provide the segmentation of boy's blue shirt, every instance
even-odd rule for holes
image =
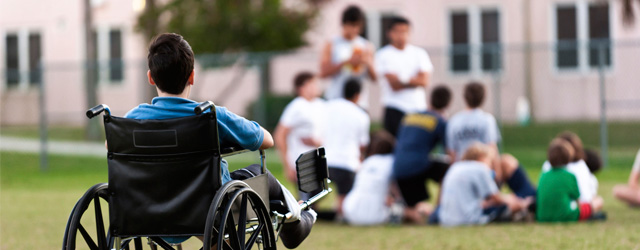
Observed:
[[[405,178],[413,176],[421,172],[426,171],[430,165],[429,153],[440,143],[446,144],[446,121],[438,114],[432,111],[418,112],[420,113],[409,114],[405,116],[399,129],[394,152],[395,159],[393,169],[393,175],[397,178]]]
[[[248,120],[231,112],[224,107],[216,106],[216,112],[220,145],[229,144],[236,145],[249,150],[258,150],[262,144],[264,137],[263,131],[257,122]],[[137,119],[159,119],[157,120],[185,117],[195,115],[194,108],[200,103],[188,99],[177,97],[157,97],[153,99],[151,104],[144,103],[134,108],[125,114],[124,118]],[[231,180],[229,173],[227,161],[223,160],[221,166],[222,182],[223,184]]]

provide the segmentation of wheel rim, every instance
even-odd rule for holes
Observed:
[[[109,249],[113,243],[113,239],[105,228],[105,222],[102,207],[102,203],[104,202],[108,205],[108,184],[97,184],[88,190],[82,198],[76,204],[70,216],[70,218],[65,231],[65,238],[63,241],[63,249],[70,250],[76,249],[77,235],[79,232],[84,243],[79,243],[80,246],[85,246],[92,250],[96,250]],[[93,203],[93,207],[95,228],[92,228],[90,224],[83,224],[82,219]],[[96,229],[94,230],[86,230],[88,229]]]

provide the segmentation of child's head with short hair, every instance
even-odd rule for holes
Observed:
[[[438,85],[432,90],[430,98],[430,104],[431,108],[437,111],[442,111],[448,107],[450,103],[452,98],[452,94],[450,90],[447,86],[443,85]]]
[[[364,25],[365,21],[365,15],[363,11],[359,7],[355,5],[350,5],[343,11],[342,15],[341,22],[343,29],[343,34],[347,39],[351,39],[359,35]]]
[[[177,95],[182,94],[187,86],[193,83],[194,59],[194,54],[188,42],[181,36],[174,33],[166,33],[156,36],[152,41],[148,50],[149,81],[156,86],[162,92]]]
[[[584,151],[583,144],[580,138],[576,133],[570,131],[566,131],[561,133],[557,136],[557,137],[567,141],[573,148],[574,152],[573,158],[572,158],[570,162],[575,162],[580,160],[584,160],[585,156],[584,155]]]
[[[353,101],[353,102],[357,102],[359,98],[361,92],[361,88],[362,88],[360,80],[356,78],[349,78],[345,83],[343,91],[343,96],[345,99]]]
[[[549,146],[547,154],[548,160],[550,164],[553,168],[557,168],[566,166],[571,160],[574,156],[574,150],[570,143],[565,140],[561,138],[556,138],[551,141]]]
[[[318,87],[315,80],[315,76],[312,72],[304,71],[297,74],[294,78],[294,88],[297,96],[300,96],[305,98],[312,99],[319,96],[319,92]]]
[[[391,17],[388,28],[386,27],[388,37],[392,45],[402,48],[408,43],[409,39],[410,28],[410,24],[409,20],[401,16]]]
[[[491,166],[491,163],[495,153],[493,149],[489,146],[480,142],[476,142],[469,146],[462,156],[462,160],[467,161],[478,161],[484,163],[489,167]]]
[[[602,161],[600,156],[598,152],[594,150],[590,149],[586,149],[584,150],[585,154],[585,162],[589,169],[591,173],[595,174],[596,173],[600,171],[602,167]]]
[[[376,132],[371,135],[371,140],[366,153],[366,157],[379,154],[389,154],[393,153],[395,145],[395,140],[393,136],[384,130],[381,130]]]
[[[483,104],[485,96],[485,90],[484,86],[480,83],[476,82],[470,82],[465,86],[464,91],[464,98],[466,103],[469,108],[477,108],[481,106]]]

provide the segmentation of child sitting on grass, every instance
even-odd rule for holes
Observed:
[[[590,218],[594,212],[600,211],[602,207],[602,199],[599,197],[594,198],[591,202],[585,202],[579,203],[580,191],[578,187],[578,183],[575,175],[567,171],[567,166],[574,157],[575,151],[570,143],[562,138],[556,138],[551,143],[548,150],[548,160],[553,169],[542,174],[538,185],[536,217],[537,221],[542,222],[566,222],[582,220]]]
[[[437,213],[439,218],[439,222],[444,226],[453,226],[479,224],[485,224],[489,222],[501,220],[527,208],[532,202],[532,198],[522,199],[512,194],[501,194],[492,175],[491,165],[496,153],[491,146],[477,142],[470,145],[463,155],[462,159],[451,166],[445,176],[443,181],[440,206]]]

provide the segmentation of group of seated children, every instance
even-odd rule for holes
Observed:
[[[451,99],[451,92],[445,86],[438,86],[432,91],[428,111],[407,115],[403,120],[396,139],[386,133],[377,133],[372,137],[367,156],[355,177],[355,183],[343,202],[344,220],[353,225],[369,225],[389,222],[395,211],[390,205],[399,200],[404,202],[405,207],[402,213],[405,221],[422,224],[427,222],[447,226],[482,224],[497,221],[574,221],[586,219],[603,219],[602,206],[604,201],[597,194],[598,182],[594,175],[601,167],[600,157],[593,150],[584,150],[580,138],[573,132],[563,132],[550,144],[548,159],[543,165],[543,173],[537,190],[531,183],[525,171],[516,158],[508,154],[499,155],[497,144],[501,140],[495,117],[479,108],[484,101],[485,93],[484,86],[476,82],[465,85],[464,94],[467,109],[459,112],[447,122],[444,113]],[[427,179],[431,179],[440,185],[439,196],[435,210],[425,202],[430,198],[426,185]],[[440,144],[446,148],[449,157],[437,157],[437,149]],[[513,194],[501,193],[500,186],[507,185]]]

